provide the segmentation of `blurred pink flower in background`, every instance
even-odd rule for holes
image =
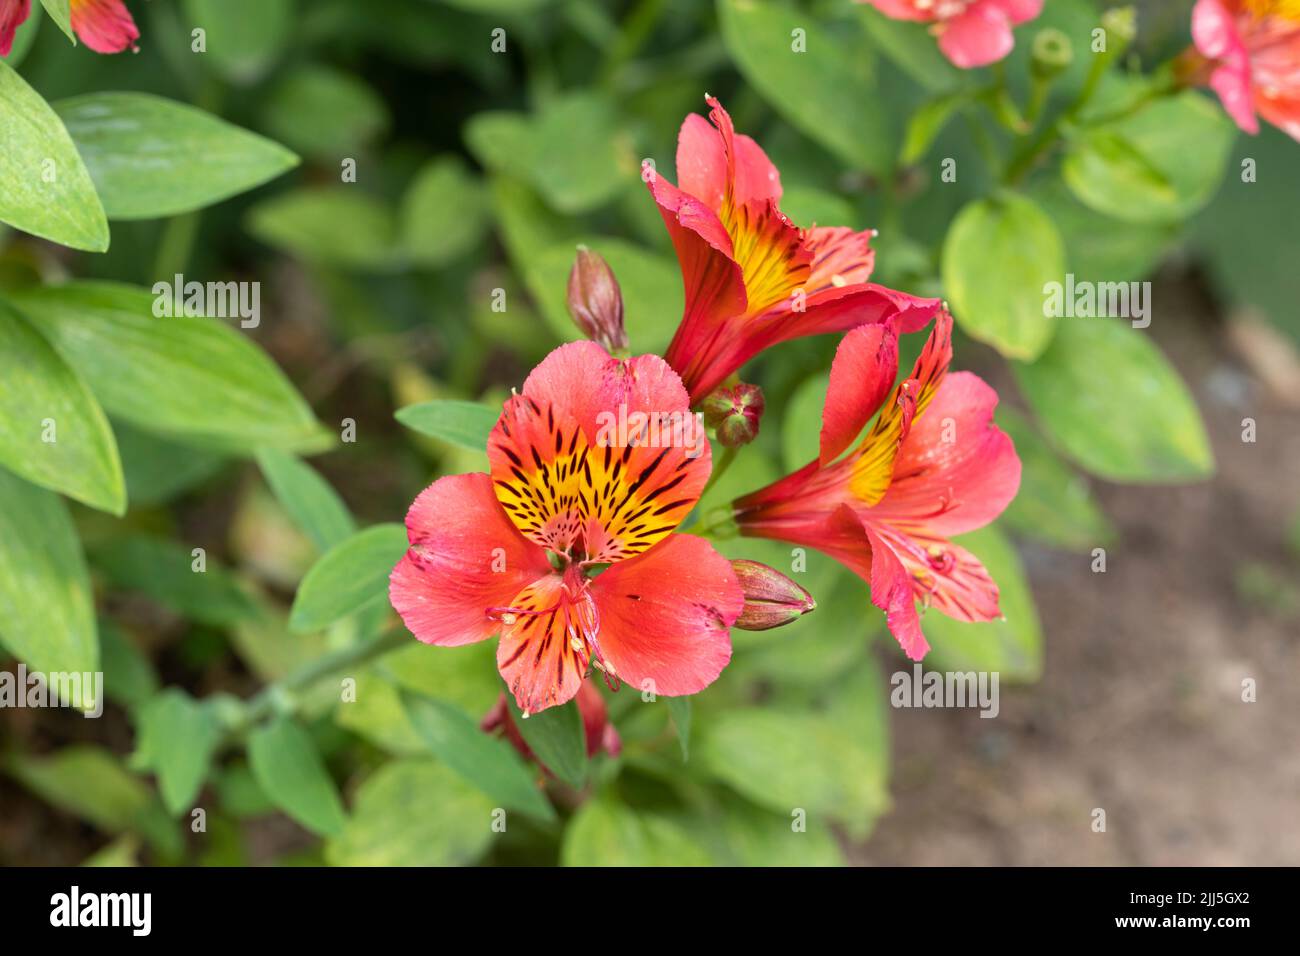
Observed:
[[[894,19],[933,23],[932,32],[937,36],[940,49],[954,65],[966,69],[984,66],[1002,59],[1010,53],[1014,46],[1012,27],[1036,18],[1041,12],[1044,0],[858,0],[871,4],[885,15]]]
[[[129,11],[121,0],[70,0],[69,7],[71,26],[77,37],[92,51],[109,54],[121,52],[128,48],[134,49],[139,32]],[[30,16],[31,0],[0,0],[0,56],[7,56],[11,50],[15,32]]]
[[[1193,12],[1192,31],[1195,49],[1182,63],[1190,82],[1207,84],[1218,95],[1226,111],[1241,129],[1253,135],[1259,133],[1258,115],[1300,141],[1300,0],[1199,0]]]

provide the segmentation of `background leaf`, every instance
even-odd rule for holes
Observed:
[[[275,804],[303,826],[320,835],[335,836],[343,830],[346,818],[337,790],[310,735],[292,719],[280,718],[252,733],[247,744],[251,768],[259,786]]]
[[[80,543],[66,507],[59,497],[0,469],[0,644],[33,669],[45,672],[92,672],[99,669],[99,651],[89,580]]]
[[[387,599],[389,574],[408,548],[406,529],[401,524],[389,523],[373,526],[357,533],[330,549],[311,568],[299,587],[290,616],[290,626],[298,634],[322,629],[379,601]]]
[[[109,249],[109,226],[90,176],[62,122],[48,104],[8,65],[0,60],[0,178],[6,185],[0,196],[0,221],[32,234],[77,249],[99,252]]]
[[[517,729],[537,758],[562,781],[577,790],[586,782],[588,765],[584,725],[575,701],[548,708],[525,719],[511,693],[507,692],[505,696]]]
[[[126,510],[126,486],[115,440],[107,419],[82,379],[67,365],[50,344],[10,307],[0,300],[0,464],[37,484],[58,491],[99,509],[120,515]]]
[[[1179,376],[1144,332],[1110,318],[1064,320],[1049,350],[1034,364],[1014,366],[1018,383],[1045,430],[1057,446],[1087,470],[1110,481],[1167,482],[1200,479],[1213,472],[1213,458],[1199,412]]]
[[[193,107],[148,94],[100,92],[60,101],[54,104],[85,163],[109,218],[126,220],[158,218],[196,210],[251,189],[295,167],[299,159],[280,145]]]
[[[220,728],[210,707],[193,699],[182,690],[171,688],[164,691],[142,708],[138,715],[136,764],[143,769],[152,770],[157,776],[164,804],[174,817],[190,809],[207,774],[209,762],[220,739]]]
[[[404,425],[416,431],[473,451],[485,451],[490,434],[501,414],[501,408],[478,403],[454,400],[436,400],[400,408],[395,414],[396,419]]]
[[[258,451],[257,460],[263,474],[281,504],[301,529],[306,532],[321,552],[327,551],[356,532],[355,522],[343,501],[325,479],[306,463],[292,455],[277,449],[266,448]]]

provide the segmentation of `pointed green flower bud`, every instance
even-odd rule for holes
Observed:
[[[788,624],[816,608],[816,602],[809,593],[785,575],[766,565],[750,560],[741,559],[730,562],[745,595],[744,609],[734,626],[751,631],[766,630]]]

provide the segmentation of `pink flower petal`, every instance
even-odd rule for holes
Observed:
[[[0,0],[0,57],[9,56],[17,28],[26,21],[30,13],[30,0]]]
[[[728,193],[735,206],[779,200],[782,190],[779,173],[765,153],[752,138],[736,133],[729,115],[716,98],[707,96],[712,124],[698,114],[689,114],[679,133],[676,166],[679,188],[702,201],[714,212],[719,212]]]
[[[819,463],[824,466],[830,463],[852,444],[893,387],[898,373],[898,339],[891,323],[859,326],[846,334],[837,349],[830,373],[830,379],[822,417]]]
[[[1036,18],[1040,15],[1044,4],[1044,0],[984,0],[1006,12],[1012,24],[1017,25],[1027,22]]]
[[[1002,59],[1010,53],[1015,45],[1008,13],[991,2],[980,2],[968,8],[964,13],[942,22],[939,35],[939,48],[956,67],[967,69],[984,66]]]
[[[981,528],[997,518],[1017,494],[1022,466],[1010,438],[992,423],[998,397],[995,391],[971,372],[952,372],[945,378],[925,412],[916,419],[895,460],[893,480],[882,500],[871,510],[871,519],[911,526],[923,526],[928,534],[946,537]]]
[[[442,477],[420,493],[408,512],[406,523],[411,546],[390,577],[390,600],[409,630],[424,643],[455,646],[483,640],[497,633],[501,624],[488,616],[488,609],[507,606],[524,587],[552,571],[542,549],[524,539],[507,519],[492,490],[491,478],[483,473]]]
[[[76,35],[93,51],[105,54],[119,53],[128,48],[133,48],[140,35],[132,17],[122,0],[70,0],[71,25]]]
[[[714,681],[731,658],[729,629],[744,608],[744,595],[728,560],[717,553],[707,541],[690,535],[673,534],[642,556],[613,565],[593,580],[590,590],[597,603],[601,623],[599,638],[606,661],[613,665],[619,677],[638,691],[649,689],[664,696],[682,696],[696,693]]]

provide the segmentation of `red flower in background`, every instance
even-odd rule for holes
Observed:
[[[1242,130],[1253,135],[1259,133],[1258,115],[1300,141],[1300,0],[1199,0],[1193,12],[1192,31],[1196,51],[1183,62],[1193,82],[1208,84],[1218,95],[1226,111]]]
[[[1013,27],[1033,19],[1041,13],[1044,0],[857,0],[870,4],[890,18],[931,23],[941,51],[955,66],[966,69],[984,66],[1005,58],[1014,48]]]
[[[132,17],[122,0],[69,0],[70,23],[75,34],[87,47],[96,52],[108,54],[121,52],[129,47],[133,48],[140,35]],[[0,56],[7,56],[11,50],[15,31],[30,15],[31,0],[0,0]]]
[[[921,329],[939,306],[938,300],[921,299],[866,282],[873,269],[872,232],[856,232],[848,228],[797,227],[777,208],[782,189],[778,171],[754,140],[736,133],[729,115],[715,98],[707,96],[712,124],[696,113],[688,116],[680,130],[676,161],[678,186],[650,170],[647,181],[672,238],[683,275],[685,294],[684,317],[664,358],[681,376],[693,403],[703,398],[756,354],[775,343],[807,335],[837,332],[897,315],[901,332]]]
[[[411,547],[391,574],[390,600],[414,636],[427,643],[454,647],[500,634],[497,666],[522,711],[532,714],[575,697],[590,666],[666,697],[694,694],[712,682],[731,658],[729,629],[743,610],[744,596],[729,562],[701,538],[672,532],[698,500],[712,468],[709,445],[688,408],[688,396],[678,376],[656,355],[617,361],[594,342],[575,342],[556,349],[531,372],[520,394],[509,399],[488,443],[491,474],[454,475],[438,479],[417,497],[406,518]],[[639,415],[685,424],[668,443],[641,429]]]
[[[799,471],[735,502],[736,519],[743,534],[813,547],[837,559],[869,583],[873,603],[886,612],[889,628],[911,660],[921,660],[929,648],[920,627],[916,601],[962,621],[986,621],[999,617],[997,586],[973,554],[950,542],[948,537],[981,528],[998,516],[1017,493],[1021,466],[1010,438],[991,422],[998,395],[973,373],[950,373],[952,318],[943,311],[911,374],[897,386],[898,340],[892,323],[859,327],[844,337],[833,362],[822,422],[820,456]],[[847,456],[840,458],[879,409],[874,426]]]

